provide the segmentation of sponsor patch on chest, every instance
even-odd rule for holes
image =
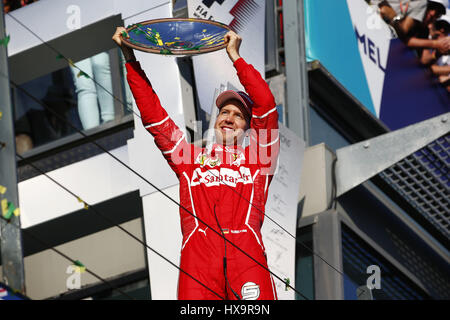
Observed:
[[[206,170],[202,168],[196,168],[193,173],[191,181],[191,186],[203,184],[208,187],[213,186],[218,186],[222,184],[227,185],[234,187],[239,183],[245,184],[249,184],[253,183],[251,173],[249,168],[241,167],[235,169],[217,167],[216,169],[212,169]]]
[[[225,150],[216,148],[215,151],[217,151],[217,155],[212,155],[205,153],[201,153],[196,157],[195,164],[200,164],[201,167],[207,166],[213,168],[221,164],[222,163],[229,164],[232,166],[234,165],[239,167],[246,159],[244,153],[238,150],[227,149],[229,148],[225,146]]]

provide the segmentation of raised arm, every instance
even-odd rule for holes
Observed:
[[[139,110],[143,126],[146,128],[149,133],[153,135],[156,144],[171,167],[178,176],[183,170],[183,166],[189,161],[188,157],[190,153],[190,146],[187,142],[184,134],[172,120],[168,115],[166,111],[161,105],[159,98],[153,89],[149,80],[136,58],[132,49],[123,45],[121,38],[121,34],[127,30],[122,27],[118,27],[113,37],[113,39],[122,50],[126,60],[127,80]]]
[[[122,34],[127,34],[128,38],[130,38],[129,37],[126,31],[126,28],[122,27],[117,27],[115,32],[112,38],[115,43],[120,47],[123,54],[127,63],[128,62],[136,61],[136,58],[133,49],[124,45],[122,41]]]
[[[261,75],[252,65],[248,64],[239,54],[239,48],[243,39],[234,32],[230,32],[224,37],[227,44],[227,53],[235,68],[240,81],[248,94],[254,103],[250,125],[251,153],[257,155],[257,160],[261,166],[263,174],[273,174],[275,168],[279,150],[278,119],[278,114],[274,97],[270,90],[268,85]]]
[[[408,47],[413,48],[426,48],[435,49],[441,54],[446,54],[449,52],[450,48],[450,37],[445,37],[438,39],[424,39],[415,37],[411,37],[407,42]]]

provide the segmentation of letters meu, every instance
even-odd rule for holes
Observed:
[[[381,65],[381,61],[380,48],[376,46],[374,42],[367,36],[363,34],[361,36],[359,33],[357,28],[355,26],[355,32],[357,40],[363,45],[365,55],[367,55],[372,62],[380,69],[384,72],[386,72],[386,68]]]

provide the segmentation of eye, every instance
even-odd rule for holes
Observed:
[[[236,117],[240,119],[243,119],[243,114],[239,113],[236,113]]]

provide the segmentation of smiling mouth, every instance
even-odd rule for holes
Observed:
[[[231,132],[229,133],[234,132],[234,129],[233,129],[229,127],[222,127],[221,130],[225,132]]]

